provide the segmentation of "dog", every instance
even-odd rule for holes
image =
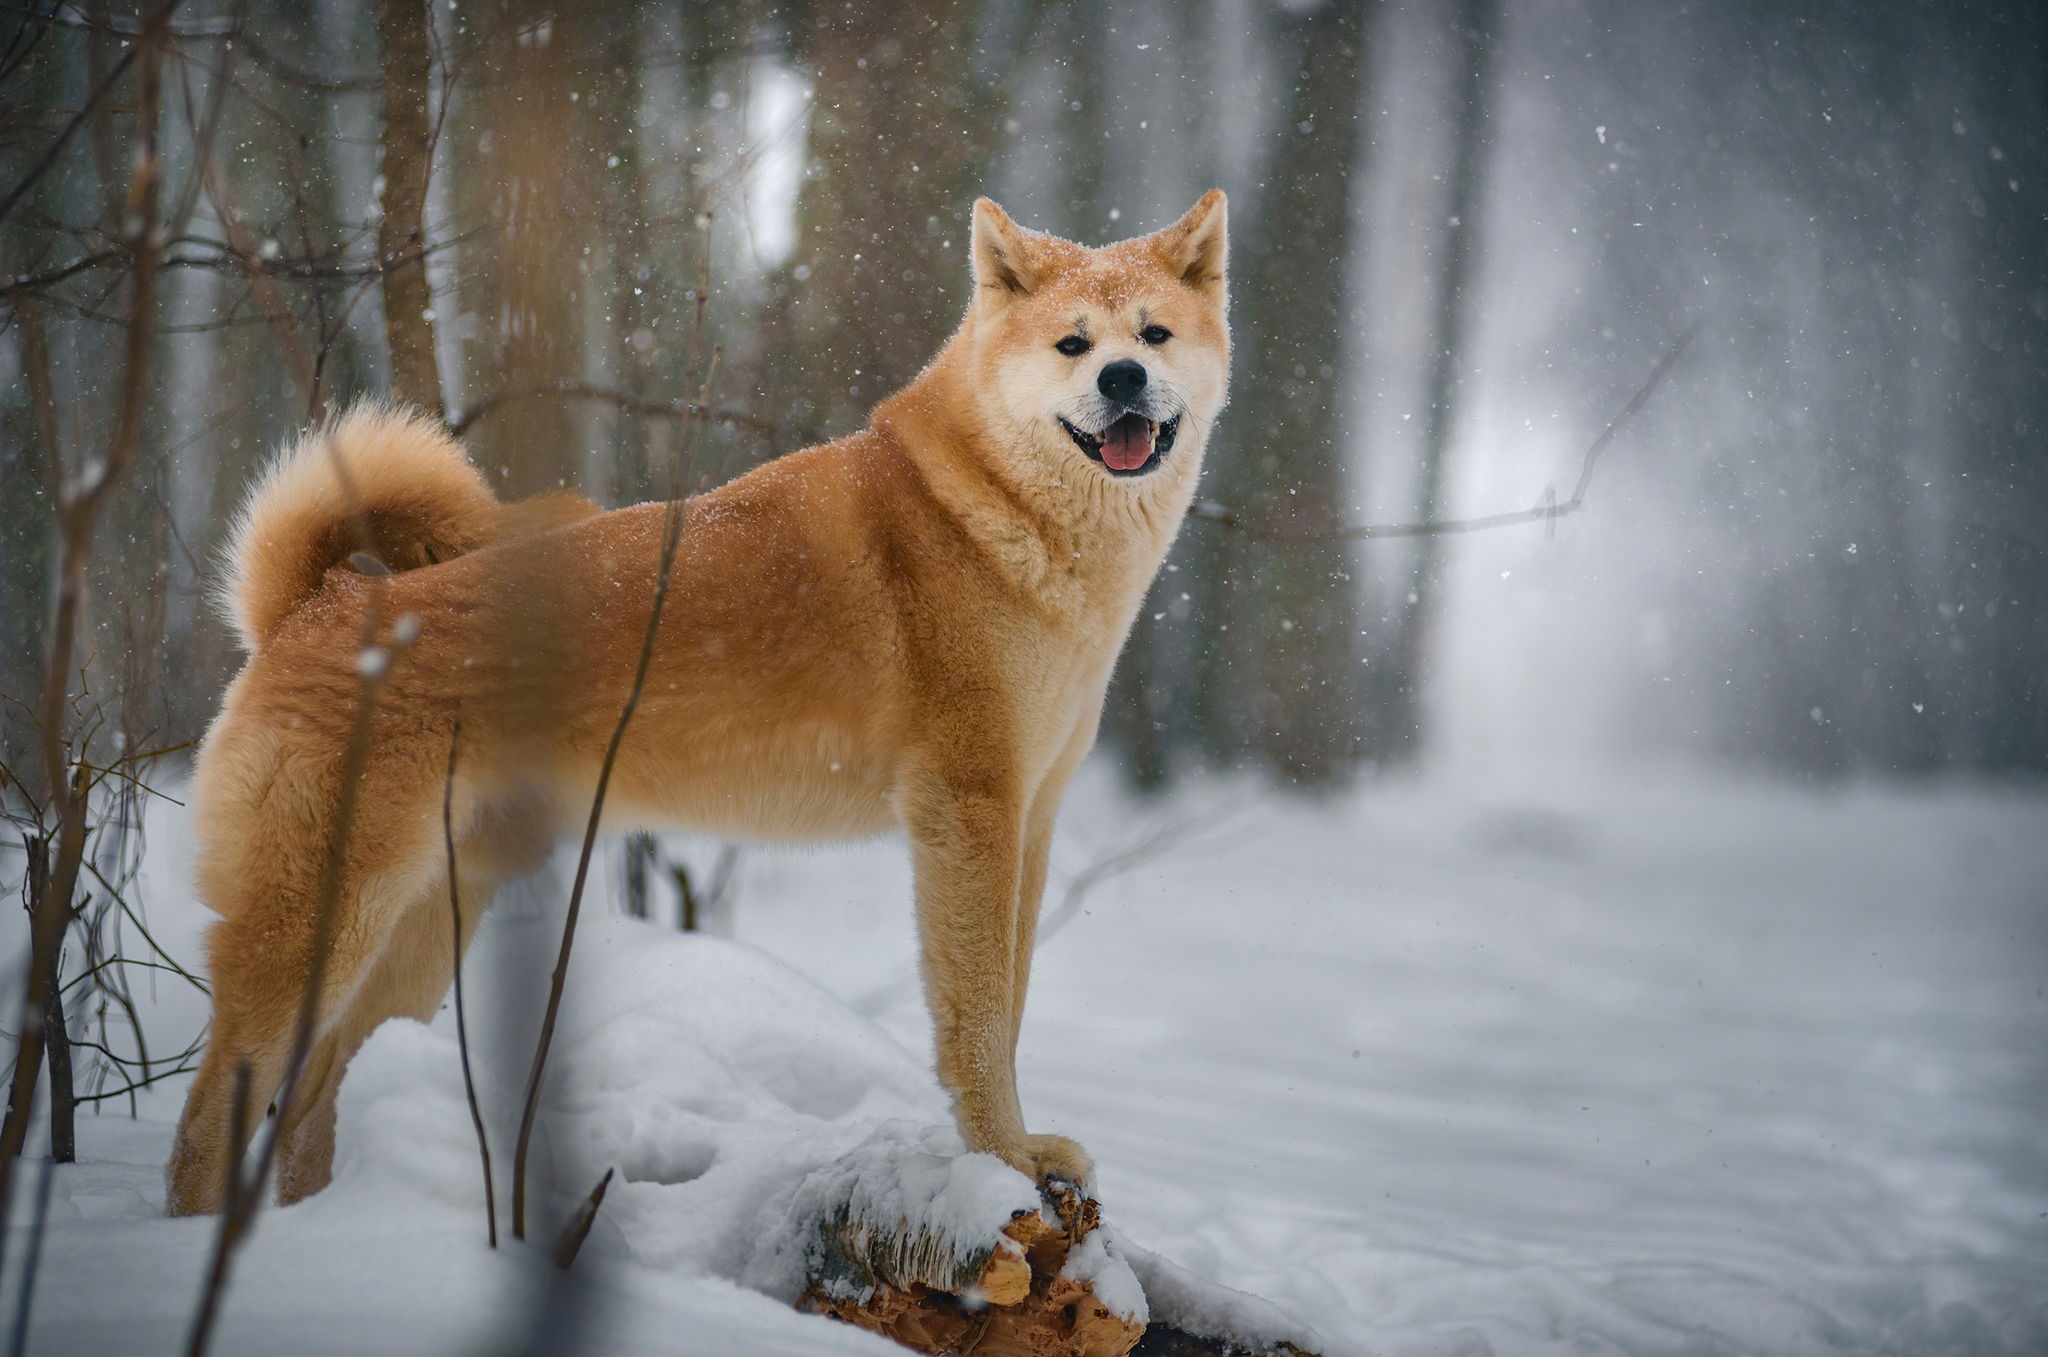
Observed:
[[[852,436],[785,455],[689,502],[642,697],[620,744],[605,807],[605,827],[674,826],[756,841],[906,834],[938,1072],[965,1142],[1044,1182],[1092,1183],[1092,1163],[1071,1139],[1026,1133],[1013,1068],[1055,815],[1065,786],[1094,740],[1114,660],[1193,498],[1208,430],[1227,399],[1227,201],[1214,190],[1165,231],[1093,249],[1020,227],[989,199],[974,204],[970,248],[974,295],[961,325],[929,365]],[[205,738],[195,768],[199,895],[219,916],[205,939],[214,1018],[166,1172],[170,1214],[216,1212],[260,1109],[280,1096],[323,909],[332,920],[313,1048],[279,1118],[277,1196],[289,1203],[331,1179],[336,1091],[354,1050],[387,1017],[430,1018],[495,886],[540,864],[559,830],[587,819],[604,757],[640,664],[670,506],[657,502],[606,512],[570,494],[502,505],[450,436],[419,415],[370,404],[287,449],[254,490],[232,536],[226,600],[249,657]],[[366,665],[386,663],[362,754],[349,755]],[[346,768],[361,770],[350,833],[335,833]],[[451,922],[443,797],[450,795],[459,900]]]

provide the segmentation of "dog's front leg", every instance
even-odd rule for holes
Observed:
[[[1026,1135],[1015,1084],[1016,1005],[1022,1000],[1016,973],[1024,831],[1022,797],[934,777],[924,779],[903,798],[902,813],[912,848],[926,993],[935,1028],[938,1074],[953,1099],[958,1128],[970,1149],[991,1153],[1041,1181],[1051,1176],[1085,1182],[1091,1173],[1085,1154],[1062,1137]]]

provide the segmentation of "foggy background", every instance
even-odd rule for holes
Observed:
[[[2041,768],[2048,760],[2048,631],[2040,616],[2048,304],[2043,13],[2032,5],[1491,3],[986,3],[905,5],[433,4],[424,262],[439,383],[418,377],[507,496],[568,484],[608,505],[648,498],[665,479],[676,423],[645,408],[681,402],[703,214],[710,213],[708,339],[727,347],[710,402],[723,413],[693,479],[715,484],[779,452],[851,430],[944,341],[967,301],[966,213],[987,192],[1026,224],[1094,244],[1163,226],[1214,184],[1231,193],[1236,365],[1201,493],[1274,535],[1499,512],[1569,495],[1582,453],[1688,325],[1700,335],[1600,464],[1582,516],[1452,538],[1281,547],[1206,521],[1187,525],[1120,667],[1104,743],[1142,785],[1206,762],[1322,785],[1426,752],[1479,763],[1681,756],[1755,765],[1803,777]],[[144,452],[99,539],[94,666],[102,699],[144,692],[159,737],[196,737],[236,659],[206,595],[228,518],[260,463],[315,412],[392,388],[378,234],[383,93],[375,4],[326,1],[234,9],[185,5],[164,124],[174,167],[224,77],[214,155],[220,183],[319,377],[296,385],[258,286],[205,195],[171,254]],[[127,180],[122,132],[84,136],[1,226],[11,321],[31,307],[47,334],[68,459],[103,442],[120,333],[104,246]],[[51,543],[18,323],[0,332],[0,692],[35,691]],[[134,24],[70,7],[52,23],[6,15],[35,46],[6,73],[9,185],[40,156]],[[6,742],[18,754],[26,726],[10,705]]]
[[[232,515],[275,448],[358,397],[392,395],[444,418],[507,499],[567,486],[611,506],[664,494],[706,352],[723,345],[691,488],[854,428],[937,351],[967,306],[969,206],[987,193],[1025,225],[1095,244],[1167,226],[1212,186],[1231,194],[1234,373],[1200,495],[1118,666],[1096,762],[1079,777],[1053,851],[1051,905],[1017,1072],[1033,1128],[1073,1133],[1094,1151],[1120,1231],[1319,1326],[1334,1353],[2041,1352],[2044,1338],[2041,771],[2047,766],[2048,14],[2040,5],[1207,0],[760,4],[185,0],[163,52],[164,259],[139,450],[99,521],[63,758],[101,778],[117,755],[196,740],[241,659],[211,597]],[[907,1116],[940,1121],[901,845],[776,854],[670,835],[607,846],[568,999],[556,1188],[581,1196],[604,1163],[627,1165],[596,1235],[634,1291],[615,1350],[818,1350],[822,1326],[731,1282],[757,1228],[705,1163],[803,1164],[870,1113],[816,1114],[818,1087],[910,1088]],[[50,830],[34,727],[57,545],[49,487],[116,446],[135,250],[136,4],[0,4],[0,806],[7,852]],[[59,1184],[34,1322],[48,1351],[141,1351],[186,1331],[198,1222],[164,1221],[159,1171],[209,1004],[108,919],[117,904],[166,963],[201,956],[189,812],[115,778],[94,792],[91,868],[57,966],[93,1109]],[[229,1350],[278,1351],[270,1316],[317,1316],[336,1350],[483,1351],[470,1329],[535,1288],[482,1244],[447,1013],[373,1036],[345,1085],[343,1174],[312,1210],[269,1212],[230,1297]],[[566,848],[494,908],[469,959],[486,1111],[508,1123],[574,857]],[[1569,502],[1589,448],[1686,335],[1691,341],[1596,465],[1581,513],[1474,533],[1359,536]],[[741,1113],[681,1122],[718,1069],[744,1086]],[[822,1075],[819,1028],[883,1054]],[[15,1248],[0,1296],[34,1299]]]

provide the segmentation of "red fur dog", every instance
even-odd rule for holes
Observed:
[[[1214,191],[1168,230],[1094,250],[1021,229],[986,199],[973,211],[974,300],[957,332],[913,384],[878,405],[865,431],[781,458],[691,503],[643,699],[626,734],[607,802],[608,827],[677,826],[752,839],[852,837],[901,828],[913,853],[924,978],[943,1080],[966,1142],[1040,1178],[1090,1179],[1090,1162],[1071,1140],[1027,1133],[1014,1084],[1014,1055],[1056,810],[1065,785],[1093,741],[1114,659],[1193,497],[1207,430],[1226,399],[1226,202]],[[279,1196],[288,1202],[324,1187],[331,1173],[335,1093],[352,1052],[388,1016],[430,1017],[449,987],[454,960],[440,807],[458,703],[463,727],[454,805],[464,939],[499,883],[534,866],[560,830],[586,817],[605,748],[634,679],[656,581],[665,506],[602,512],[569,496],[502,506],[451,438],[423,419],[362,408],[285,454],[256,491],[236,534],[230,598],[249,656],[204,744],[197,768],[201,896],[220,916],[206,943],[215,996],[212,1036],[166,1171],[173,1214],[219,1210],[229,1162],[238,1068],[248,1066],[255,1109],[278,1095],[314,940],[355,710],[366,618],[417,618],[418,636],[383,683],[343,863],[313,1055],[281,1120]],[[366,527],[393,575],[368,578],[349,563]]]

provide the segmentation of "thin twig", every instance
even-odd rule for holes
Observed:
[[[206,982],[181,966],[154,938],[124,898],[120,903],[124,917],[137,927],[151,947],[165,962],[167,968],[174,971],[211,998],[211,992]]]
[[[616,1170],[608,1167],[603,1177],[565,1225],[558,1238],[552,1257],[557,1267],[565,1271],[572,1265],[586,1238]]]
[[[120,1066],[141,1065],[148,1063],[140,1059],[131,1059],[119,1055],[106,1047],[103,1043],[80,1039],[75,1043],[79,1048],[91,1050],[104,1057],[109,1063]],[[182,1059],[192,1054],[196,1054],[203,1044],[196,1038],[177,1059]]]
[[[1079,914],[1088,893],[1098,885],[1139,868],[1202,833],[1228,822],[1242,811],[1249,794],[1230,797],[1200,812],[1155,826],[1091,862],[1068,882],[1059,907],[1044,916],[1036,932],[1034,951],[1041,947]]]
[[[512,1236],[525,1239],[526,1164],[549,1050],[557,1021],[581,903],[608,785],[624,735],[645,686],[688,509],[682,495],[690,454],[687,423],[674,460],[670,498],[667,502],[655,592],[633,682],[611,736],[602,762],[578,861],[547,1005],[526,1088],[513,1168]],[[709,217],[704,219],[704,255],[700,267],[686,391],[694,381],[708,295]],[[707,401],[719,351],[715,351],[698,403]]]
[[[65,982],[64,988],[68,990],[75,986],[90,983],[99,972],[107,969],[131,966],[165,971],[173,974],[186,975],[180,968],[156,962],[120,955],[108,955]]]
[[[168,29],[168,17],[183,0],[167,0],[158,14],[143,25],[144,40],[131,47],[61,131],[40,160],[0,203],[0,221],[4,219],[56,162],[70,139],[93,113],[102,99],[112,90],[136,59],[148,51],[155,51],[163,33]]]
[[[161,1070],[117,1088],[79,1096],[76,1101],[83,1104],[130,1096],[163,1080],[194,1072],[200,1067],[196,1064],[186,1060],[170,1068]]]
[[[453,938],[453,983],[459,1052],[467,1099],[478,1141],[486,1200],[489,1247],[497,1248],[492,1167],[485,1127],[474,1085],[466,1031],[466,1013],[462,978],[463,944],[456,855],[452,826],[452,800],[461,725],[459,702],[455,713],[444,793],[443,814]]]
[[[11,1169],[25,1141],[27,1109],[43,1058],[43,999],[51,952],[60,944],[85,847],[85,791],[78,774],[69,775],[63,730],[74,646],[85,608],[86,572],[94,525],[114,486],[132,463],[140,437],[157,313],[157,278],[163,248],[157,236],[162,169],[158,137],[161,62],[173,0],[164,0],[147,16],[147,35],[136,44],[140,87],[136,103],[140,142],[128,193],[132,258],[130,312],[112,436],[97,474],[86,471],[75,485],[58,482],[57,521],[60,559],[45,662],[40,721],[46,781],[58,818],[55,861],[42,907],[32,923],[21,1027],[8,1112],[0,1128],[0,1223],[6,1220]],[[84,750],[90,735],[79,736],[77,749]]]
[[[195,1357],[205,1353],[233,1254],[233,1242],[246,1226],[260,1192],[260,1183],[245,1182],[242,1149],[247,1131],[253,1072],[246,1057],[238,1062],[230,1114],[230,1153],[221,1212],[221,1229],[187,1351]]]
[[[1625,408],[1586,451],[1572,498],[1559,504],[1548,489],[1543,502],[1531,508],[1475,518],[1400,524],[1352,525],[1317,533],[1297,534],[1275,531],[1247,521],[1237,510],[1210,500],[1199,501],[1189,509],[1188,517],[1242,532],[1253,540],[1285,547],[1298,547],[1377,538],[1401,538],[1459,534],[1539,521],[1555,525],[1555,520],[1583,510],[1597,459],[1624,426],[1642,407],[1670,368],[1694,339],[1704,322],[1696,321],[1678,337]]]
[[[628,413],[681,420],[704,419],[770,437],[780,432],[779,426],[737,409],[712,410],[702,403],[674,403],[644,399],[617,389],[571,380],[559,380],[517,390],[492,393],[448,421],[449,431],[459,438],[491,411],[516,401],[552,396],[607,402]]]
[[[1088,893],[1102,883],[1135,870],[1202,833],[1223,824],[1241,812],[1249,796],[1239,794],[1184,818],[1157,824],[1094,859],[1069,880],[1059,906],[1041,916],[1034,932],[1034,954],[1079,913]],[[850,1000],[848,1007],[866,1017],[879,1016],[916,991],[920,979],[913,969]]]
[[[305,400],[310,422],[319,422],[323,414],[318,373],[299,340],[297,324],[271,276],[262,268],[259,249],[253,245],[235,210],[226,185],[218,173],[209,145],[197,145],[197,172],[227,238],[227,243],[264,311],[283,358]],[[199,134],[195,126],[191,131],[196,143]]]

